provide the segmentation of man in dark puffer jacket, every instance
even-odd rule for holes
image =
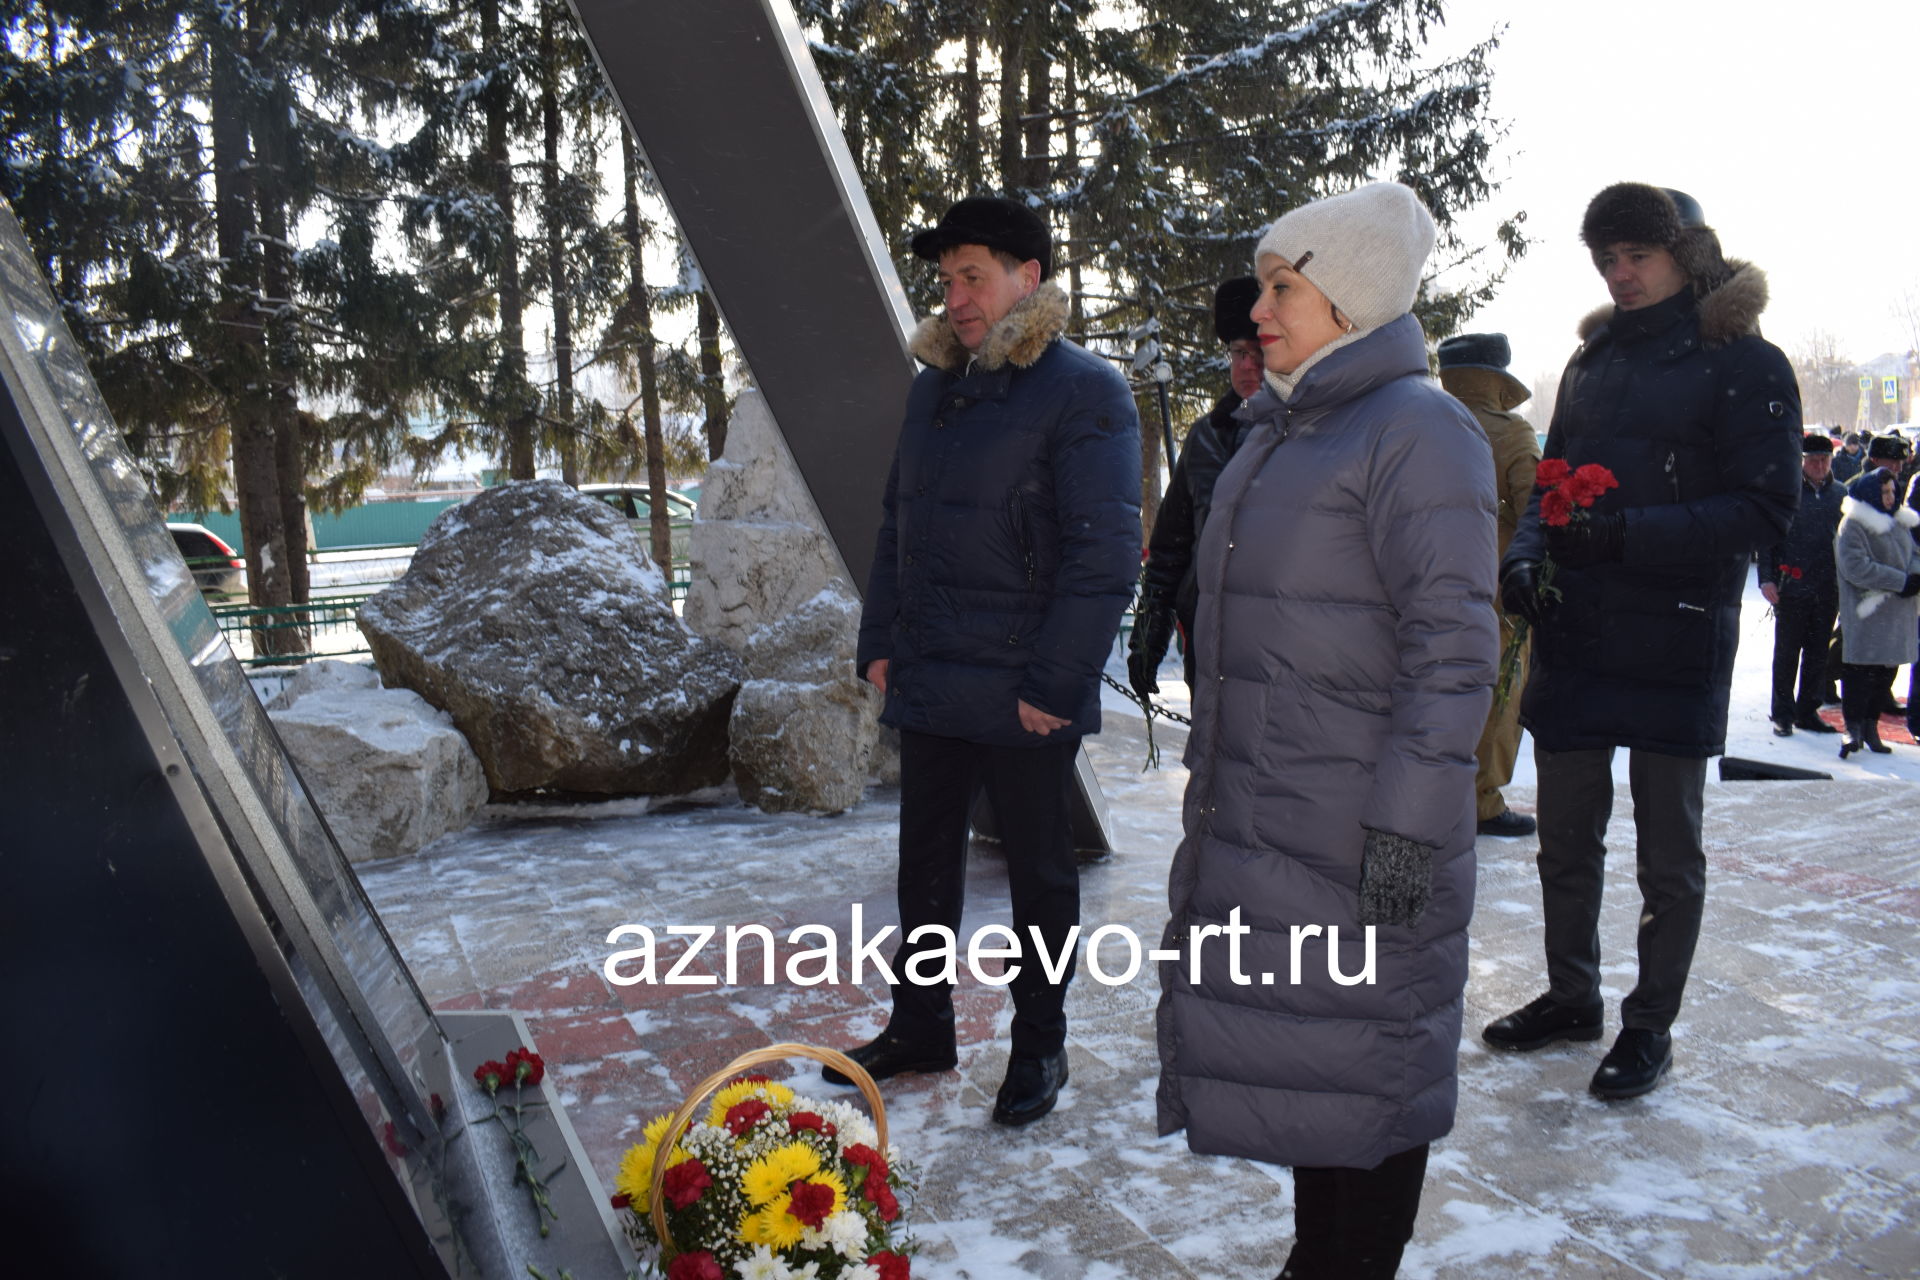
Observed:
[[[1704,905],[1703,794],[1708,757],[1722,753],[1746,564],[1785,533],[1796,508],[1801,480],[1799,391],[1786,357],[1757,332],[1767,288],[1751,264],[1727,262],[1691,196],[1626,182],[1601,191],[1588,206],[1581,234],[1615,302],[1582,323],[1583,342],[1563,376],[1544,455],[1611,469],[1620,486],[1599,499],[1585,518],[1556,529],[1543,526],[1537,492],[1502,564],[1502,603],[1534,624],[1534,666],[1522,701],[1522,721],[1535,738],[1540,852],[1549,992],[1483,1031],[1494,1047],[1528,1051],[1558,1040],[1595,1040],[1602,1032],[1598,930],[1614,748],[1629,747],[1640,888],[1639,982],[1621,1005],[1622,1032],[1589,1085],[1602,1098],[1632,1097],[1653,1089],[1672,1062],[1669,1029],[1679,1009]],[[1549,556],[1555,567],[1552,596],[1538,585]]]
[[[1775,611],[1775,637],[1770,714],[1776,736],[1790,736],[1795,728],[1814,733],[1838,732],[1818,718],[1822,695],[1832,675],[1827,670],[1827,651],[1839,608],[1834,545],[1846,486],[1832,481],[1833,442],[1823,433],[1809,432],[1803,443],[1803,481],[1798,511],[1783,540],[1762,554],[1756,571],[1761,592]]]
[[[1070,837],[1070,791],[1080,738],[1099,729],[1099,677],[1137,573],[1140,526],[1139,424],[1129,387],[1105,360],[1063,339],[1067,297],[1050,282],[1051,237],[1037,213],[1013,200],[973,196],[912,241],[917,256],[938,262],[947,310],[919,325],[910,348],[926,366],[911,386],[866,595],[857,655],[858,670],[887,696],[882,721],[901,730],[900,944],[894,958],[893,1014],[886,1032],[850,1054],[875,1077],[952,1067],[957,1060],[951,982],[933,980],[913,959],[940,949],[917,929],[961,926],[970,810],[976,789],[985,788],[1005,847],[1019,955],[1010,990],[1015,1008],[1010,1062],[992,1114],[1000,1124],[1027,1124],[1051,1111],[1066,1075],[1064,995],[1073,967],[1072,931],[1079,918],[1078,874]],[[1062,977],[1049,982],[1033,944],[1036,933],[1051,958],[1066,954]]]
[[[1185,636],[1185,679],[1191,690],[1195,669],[1193,624],[1198,592],[1193,574],[1194,552],[1209,516],[1216,479],[1243,439],[1247,427],[1233,415],[1245,399],[1257,393],[1262,383],[1263,358],[1251,310],[1259,295],[1259,282],[1251,276],[1224,281],[1215,292],[1214,313],[1215,334],[1226,347],[1231,388],[1220,397],[1208,415],[1190,427],[1153,526],[1129,648],[1129,682],[1142,700],[1159,691],[1156,674],[1168,648],[1176,618]]]

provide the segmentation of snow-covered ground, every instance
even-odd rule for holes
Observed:
[[[1532,840],[1483,841],[1455,1132],[1436,1145],[1406,1277],[1835,1277],[1920,1275],[1920,848],[1912,817],[1920,748],[1840,765],[1831,737],[1774,740],[1765,719],[1769,632],[1757,594],[1750,599],[1734,705],[1733,753],[1831,771],[1834,782],[1711,783],[1707,806],[1710,900],[1670,1079],[1645,1099],[1602,1104],[1584,1088],[1608,1041],[1512,1056],[1483,1049],[1477,1028],[1544,989]],[[873,982],[609,986],[601,972],[614,926],[767,924],[778,936],[811,922],[850,940],[853,906],[862,906],[868,935],[891,922],[897,792],[875,787],[857,809],[835,818],[760,815],[725,789],[664,803],[490,807],[479,823],[412,858],[359,868],[387,927],[436,1006],[523,1009],[596,1171],[606,1181],[643,1124],[740,1051],[780,1040],[851,1046],[885,1024],[886,994]],[[891,1082],[884,1089],[895,1142],[918,1171],[916,1274],[940,1280],[1016,1277],[1266,1277],[1277,1271],[1292,1233],[1290,1175],[1270,1165],[1190,1155],[1181,1138],[1154,1135],[1153,972],[1114,986],[1093,979],[1083,963],[1070,997],[1072,1079],[1055,1114],[1023,1131],[1001,1130],[986,1117],[1004,1066],[1008,1011],[1002,991],[964,978],[957,1001],[962,1047],[958,1071]],[[1122,696],[1109,693],[1108,730],[1088,744],[1113,820],[1115,855],[1082,869],[1083,920],[1125,926],[1150,944],[1164,920],[1166,863],[1179,834],[1182,730],[1160,722],[1161,768],[1144,771],[1145,725]],[[1634,973],[1631,803],[1623,787],[1609,835],[1611,877],[1602,926],[1610,1030]],[[990,849],[973,858],[964,931],[1009,919],[1004,872]],[[804,1062],[792,1079],[803,1095],[830,1092]],[[1170,704],[1183,701],[1176,661],[1161,681]],[[1523,773],[1509,799],[1530,810],[1532,786]],[[724,975],[711,950],[688,971]]]

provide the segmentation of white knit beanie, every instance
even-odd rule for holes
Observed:
[[[1390,182],[1371,184],[1294,209],[1277,219],[1262,236],[1255,256],[1276,255],[1314,284],[1362,333],[1375,329],[1410,311],[1436,232],[1434,219],[1415,193],[1405,185]]]

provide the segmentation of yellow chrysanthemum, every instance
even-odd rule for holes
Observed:
[[[777,1082],[740,1080],[726,1085],[714,1095],[707,1122],[717,1127],[723,1123],[728,1110],[741,1101],[758,1097],[777,1107],[792,1103],[795,1096],[790,1088]]]
[[[616,1190],[627,1197],[636,1211],[645,1214],[650,1208],[649,1188],[654,1159],[660,1143],[672,1118],[671,1113],[658,1116],[648,1123],[643,1134],[643,1141],[629,1149],[623,1157],[616,1180]],[[669,1168],[690,1158],[685,1150],[677,1145],[667,1159]]]
[[[800,1242],[804,1231],[804,1226],[787,1212],[787,1197],[783,1194],[777,1202],[743,1217],[739,1233],[740,1239],[749,1244],[763,1244],[780,1251],[791,1249]]]
[[[784,1196],[789,1186],[795,1181],[818,1174],[821,1167],[818,1153],[803,1142],[792,1142],[777,1148],[752,1164],[745,1173],[741,1185],[750,1203],[757,1207],[764,1206]]]

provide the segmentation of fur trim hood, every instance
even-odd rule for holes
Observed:
[[[1720,347],[1740,337],[1760,335],[1759,317],[1769,303],[1769,289],[1764,271],[1749,262],[1734,259],[1729,263],[1730,273],[1724,284],[1699,296],[1696,306],[1702,345],[1710,348]],[[1616,313],[1611,304],[1593,310],[1579,323],[1578,336],[1583,343],[1589,341]]]
[[[928,316],[918,324],[909,342],[910,354],[925,364],[957,374],[964,372],[970,359],[975,359],[983,370],[992,371],[1010,363],[1019,368],[1031,367],[1064,331],[1071,311],[1066,294],[1055,284],[1044,280],[1032,293],[1016,304],[988,333],[977,354],[963,346],[943,315]]]
[[[1843,520],[1856,522],[1873,533],[1885,535],[1897,525],[1911,530],[1920,524],[1920,511],[1904,505],[1897,506],[1891,515],[1881,512],[1869,504],[1850,496],[1843,499],[1841,506]]]

